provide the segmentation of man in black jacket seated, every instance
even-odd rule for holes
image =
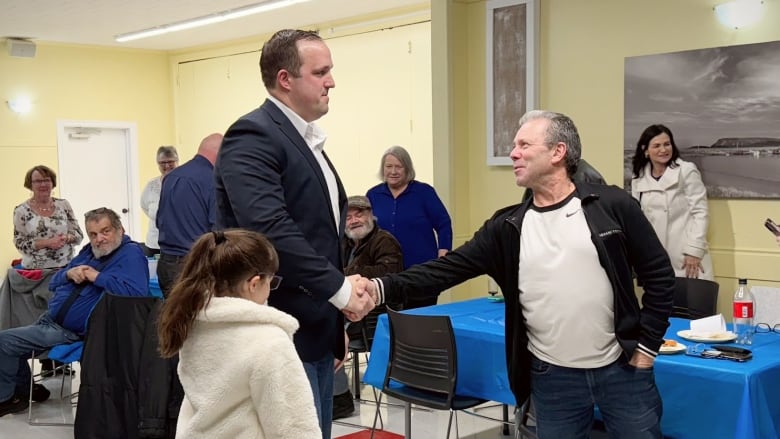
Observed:
[[[595,403],[600,409],[608,431],[615,437],[662,438],[660,427],[662,407],[652,368],[666,329],[673,304],[674,274],[668,256],[636,201],[622,188],[572,181],[582,152],[579,136],[571,119],[561,114],[534,110],[522,117],[511,154],[516,184],[534,190],[532,199],[496,212],[467,243],[442,258],[413,267],[401,273],[364,282],[378,304],[389,298],[410,295],[419,297],[451,287],[473,277],[486,274],[496,279],[506,298],[506,343],[509,383],[518,403],[522,404],[530,396],[536,408],[537,434],[539,438],[586,437],[591,428]],[[632,271],[644,288],[641,309],[634,290]]]

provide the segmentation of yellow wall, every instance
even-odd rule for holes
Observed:
[[[727,29],[718,23],[712,11],[715,0],[601,0],[597,2],[576,0],[541,0],[540,34],[540,107],[565,113],[577,123],[584,145],[583,156],[603,173],[608,182],[618,184],[622,181],[623,97],[623,66],[625,57],[720,46],[780,40],[780,4],[765,1],[766,17],[753,28],[744,30]],[[466,34],[466,38],[449,36],[450,50],[460,57],[451,61],[455,66],[450,91],[459,90],[449,103],[452,114],[448,133],[453,139],[452,145],[454,156],[467,155],[469,165],[462,166],[463,160],[457,158],[459,179],[467,179],[467,185],[453,180],[454,204],[468,209],[468,225],[458,222],[456,237],[464,240],[464,230],[474,231],[495,209],[518,202],[523,190],[515,187],[511,168],[485,167],[484,149],[485,129],[485,1],[432,2],[432,16],[437,17],[446,9],[446,27]],[[780,218],[780,202],[776,200],[757,201],[711,200],[709,236],[717,280],[720,284],[719,311],[727,313],[732,294],[736,287],[736,277],[747,277],[757,284],[780,286],[780,253],[774,240],[761,224],[766,217]],[[458,296],[484,295],[481,283],[472,291],[458,290]],[[434,112],[443,111],[448,101],[434,98]],[[459,222],[465,216],[458,212]],[[439,49],[434,42],[434,52]]]
[[[159,52],[123,50],[43,43],[38,43],[36,56],[31,59],[10,57],[4,50],[0,52],[0,136],[0,184],[4,189],[0,195],[0,227],[5,238],[0,240],[0,263],[4,264],[19,256],[12,242],[12,214],[14,207],[31,195],[23,186],[24,175],[29,168],[37,164],[45,164],[57,171],[57,120],[135,121],[138,127],[139,181],[143,184],[158,173],[154,158],[157,145],[173,143],[173,129],[172,106],[167,54]],[[29,96],[33,105],[32,111],[24,115],[17,115],[9,110],[4,101],[23,94]],[[102,162],[112,158],[97,156],[84,158],[99,167]],[[135,237],[143,241],[144,236]]]
[[[428,10],[419,8],[402,12],[406,17],[402,26],[387,28],[391,21],[370,17],[372,25],[356,28],[354,23],[340,33],[338,24],[331,33],[328,25],[319,26],[332,54],[336,87],[330,91],[330,112],[317,122],[329,134],[325,149],[338,171],[348,194],[361,194],[380,181],[377,176],[381,154],[391,145],[401,145],[408,149],[413,158],[418,180],[433,182],[433,158],[431,125],[431,65],[430,20]],[[259,70],[259,49],[270,36],[266,35],[249,40],[218,46],[178,52],[171,57],[171,70],[174,77],[174,101],[177,137],[184,150],[195,146],[204,135],[214,131],[223,132],[239,117],[257,108],[266,97]]]

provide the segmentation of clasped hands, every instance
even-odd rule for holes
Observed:
[[[71,237],[67,234],[59,234],[49,238],[40,240],[37,245],[42,248],[49,248],[54,250],[58,250],[67,244],[71,242]]]
[[[375,307],[378,298],[374,284],[370,280],[359,275],[352,275],[347,277],[348,280],[352,286],[352,293],[349,301],[346,307],[342,311],[350,321],[357,322],[367,315]]]
[[[99,272],[92,267],[87,265],[80,265],[67,270],[66,277],[72,280],[74,283],[79,284],[83,283],[85,281],[94,282]]]

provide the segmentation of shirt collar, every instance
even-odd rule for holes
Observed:
[[[322,151],[327,135],[314,122],[308,123],[291,109],[279,100],[269,94],[268,99],[272,102],[285,114],[301,137],[305,140],[306,144],[312,149]]]

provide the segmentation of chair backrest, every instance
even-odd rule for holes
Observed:
[[[716,314],[719,284],[715,282],[707,280],[691,278],[677,277],[675,281],[674,308],[671,316],[692,319],[696,319],[709,316]]]
[[[455,339],[450,318],[446,316],[426,316],[400,313],[387,308],[390,331],[390,356],[384,384],[385,389],[390,385],[390,381],[396,381],[410,387],[448,395],[447,404],[450,405],[454,397],[457,373],[457,355]]]
[[[362,333],[367,350],[371,348],[375,333],[379,315],[386,313],[387,309],[384,305],[379,305],[374,309],[367,314],[362,321]]]

